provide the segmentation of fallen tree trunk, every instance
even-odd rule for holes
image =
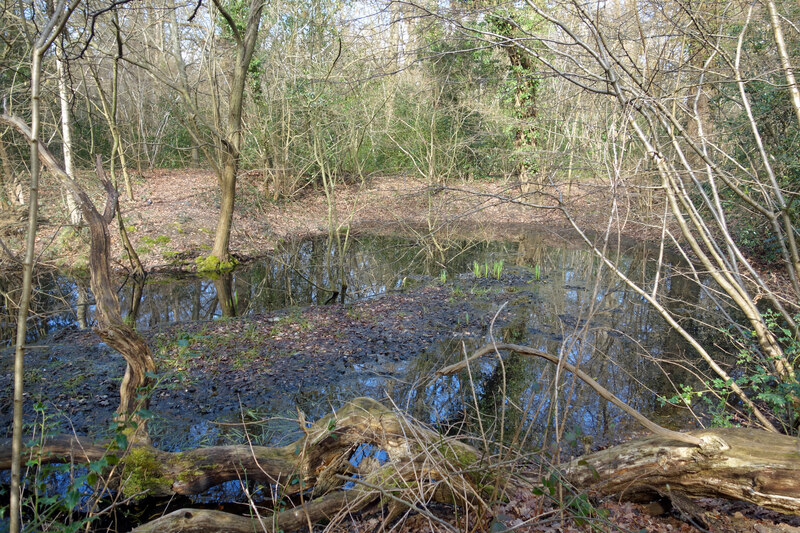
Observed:
[[[129,495],[144,491],[154,495],[196,494],[225,481],[239,479],[271,484],[284,496],[301,495],[310,499],[302,507],[260,518],[233,517],[223,513],[182,509],[141,527],[136,531],[243,531],[262,530],[262,524],[286,531],[329,518],[343,508],[353,512],[383,497],[384,501],[405,501],[404,506],[421,510],[432,500],[470,507],[492,492],[501,497],[503,482],[513,482],[502,465],[492,466],[490,459],[473,447],[412,422],[372,399],[360,398],[303,430],[305,434],[294,443],[280,447],[238,446],[210,447],[175,453],[164,452],[148,446],[134,447],[122,460],[125,466],[121,478],[132,485],[121,489]],[[800,514],[800,439],[758,430],[737,427],[689,432],[700,446],[660,436],[634,441],[583,456],[558,468],[564,478],[579,490],[637,500],[675,493],[690,497],[720,497],[745,501],[790,514]],[[43,462],[93,460],[109,453],[106,448],[74,438],[49,440],[35,456]],[[390,460],[381,466],[374,458],[351,463],[354,452],[366,443],[386,452]],[[0,454],[0,469],[10,465],[10,450],[4,442]],[[356,489],[341,490],[346,480],[353,480],[354,473],[359,476]]]
[[[690,432],[708,444],[700,447],[694,447],[658,436],[630,442],[586,455],[562,467],[564,477],[577,487],[606,495],[617,495],[633,501],[650,499],[654,494],[667,495],[672,491],[691,497],[718,497],[749,502],[771,509],[790,514],[800,515],[800,439],[765,431],[745,428],[718,428],[718,429]]]
[[[690,433],[705,442],[699,447],[658,436],[635,441],[583,456],[558,468],[562,476],[580,491],[634,501],[650,501],[658,496],[679,497],[719,497],[744,501],[789,514],[800,515],[800,439],[765,431],[742,428],[724,428]],[[228,531],[239,532],[293,530],[332,516],[341,510],[356,512],[375,500],[380,495],[377,491],[371,497],[355,490],[334,492],[303,506],[265,518],[233,516],[227,513],[181,509],[134,530],[138,532]],[[348,500],[348,491],[357,493]],[[440,501],[454,501],[446,498],[434,498]]]
[[[121,491],[126,497],[141,494],[160,496],[198,494],[213,486],[232,480],[248,480],[276,487],[281,496],[299,495],[316,499],[303,510],[304,523],[320,521],[347,503],[352,511],[354,496],[364,506],[383,496],[392,499],[393,492],[414,489],[424,505],[433,500],[470,507],[483,491],[492,491],[497,483],[479,451],[465,443],[409,421],[371,398],[359,398],[308,427],[301,421],[302,437],[289,445],[278,447],[248,446],[224,446],[203,448],[173,453],[161,451],[148,445],[137,445],[124,452],[93,444],[81,438],[71,437],[52,438],[26,452],[36,462],[87,462],[97,460],[109,454],[122,454]],[[155,528],[141,531],[183,531],[188,526],[202,528],[213,518],[221,520],[218,530],[236,530],[218,515],[184,510],[169,515],[172,526],[162,524]],[[391,459],[384,464],[369,454],[351,462],[358,449],[363,451],[365,444],[383,452]],[[7,468],[11,459],[10,448],[3,442],[0,451],[0,469]],[[296,512],[288,512],[275,523],[294,523]],[[349,481],[358,483],[358,490],[341,491],[342,486]]]
[[[283,531],[294,531],[307,526],[310,520],[312,524],[323,519],[330,519],[345,508],[356,512],[370,503],[375,498],[365,498],[353,491],[352,495],[344,491],[340,491],[289,510],[278,513],[273,516],[257,516],[247,517],[219,511],[199,509],[180,509],[141,526],[132,531],[136,533],[206,533],[216,531],[230,533],[252,533],[256,531],[276,532]]]

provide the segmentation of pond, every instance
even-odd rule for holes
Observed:
[[[565,372],[559,372],[557,388],[552,365],[515,354],[483,358],[467,372],[436,379],[435,371],[462,358],[491,339],[528,345],[557,355],[585,371],[632,406],[664,425],[687,425],[685,415],[658,399],[674,396],[677,384],[694,382],[691,374],[669,361],[685,364],[684,343],[643,299],[612,274],[581,242],[558,233],[514,229],[503,242],[461,237],[433,239],[362,234],[343,243],[322,238],[283,243],[272,255],[217,278],[152,276],[143,287],[120,279],[119,303],[153,347],[163,375],[152,401],[154,444],[170,450],[243,439],[241,420],[266,422],[246,426],[256,442],[271,444],[296,437],[298,410],[313,420],[358,395],[390,400],[419,419],[446,429],[464,424],[517,444],[541,446],[555,434],[577,446],[603,444],[614,440],[631,427],[631,421]],[[31,340],[41,337],[47,344],[28,353],[28,398],[42,397],[73,420],[77,431],[93,432],[106,425],[112,414],[117,381],[124,370],[124,360],[96,341],[77,342],[79,328],[91,326],[93,309],[86,281],[53,274],[39,278]],[[661,263],[657,278],[672,310],[713,324],[721,321],[701,285],[679,274],[680,262],[671,257]],[[626,275],[649,287],[658,274],[658,252],[642,244],[618,246],[619,264]],[[3,357],[3,385],[10,384],[10,348]],[[2,420],[10,420],[10,387],[4,387],[9,398],[2,397]],[[50,372],[65,378],[55,396]],[[6,341],[13,322],[4,320]]]

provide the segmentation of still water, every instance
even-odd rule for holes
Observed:
[[[574,440],[575,445],[612,441],[630,427],[627,418],[566,373],[557,374],[551,365],[516,354],[485,358],[472,365],[472,371],[437,379],[434,372],[493,339],[527,345],[555,354],[584,370],[632,406],[666,425],[686,425],[685,415],[659,402],[659,397],[672,397],[678,384],[692,382],[692,376],[669,361],[686,359],[683,343],[643,300],[604,267],[581,242],[555,234],[518,231],[505,242],[461,238],[435,241],[404,237],[362,236],[351,239],[344,250],[333,241],[316,239],[284,243],[273,255],[216,278],[188,276],[175,278],[151,277],[143,287],[120,278],[118,292],[123,312],[131,317],[140,331],[178,322],[187,324],[229,317],[259,316],[291,307],[330,303],[363,311],[365,303],[398,293],[408,294],[423,287],[436,287],[439,304],[421,313],[438,313],[432,330],[413,332],[431,341],[409,347],[405,356],[382,356],[378,341],[371,337],[358,349],[370,356],[352,358],[339,373],[325,372],[300,382],[299,390],[245,390],[235,401],[222,397],[203,412],[191,409],[208,399],[188,400],[182,413],[160,413],[157,399],[150,408],[158,415],[152,426],[156,444],[173,449],[240,440],[242,431],[217,422],[241,420],[240,402],[247,407],[246,418],[271,420],[258,428],[255,439],[269,444],[293,435],[298,408],[313,420],[353,397],[364,395],[391,400],[417,418],[443,428],[465,424],[506,440],[542,445],[545,435]],[[622,272],[650,290],[656,279],[672,310],[690,319],[719,324],[722,320],[700,284],[678,274],[680,263],[672,258],[658,264],[658,251],[641,244],[617,247]],[[87,281],[51,274],[40,276],[30,340],[68,328],[91,327],[93,309]],[[6,343],[13,331],[13,313],[2,321]],[[5,280],[6,292],[14,281]]]

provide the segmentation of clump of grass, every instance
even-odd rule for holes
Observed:
[[[494,261],[490,264],[488,261],[481,264],[476,261],[473,262],[473,273],[476,278],[489,277],[499,280],[502,275],[504,267],[504,262],[501,258],[501,260]]]

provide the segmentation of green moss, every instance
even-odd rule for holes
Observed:
[[[223,261],[214,255],[210,255],[205,257],[198,257],[195,261],[198,272],[224,272],[232,270],[238,263],[235,258],[231,258],[230,261]]]
[[[184,459],[184,452],[180,452],[173,455],[170,459],[170,470],[178,472],[177,479],[178,482],[183,483],[191,482],[203,474],[203,471],[192,467],[191,463]],[[200,461],[204,458],[195,454],[194,461]]]
[[[145,447],[133,447],[124,458],[124,471],[123,478],[125,482],[122,488],[124,497],[130,497],[135,495],[139,498],[144,497],[144,492],[148,495],[165,495],[171,493],[172,480],[165,477],[161,463],[151,448]]]
[[[458,444],[450,445],[446,443],[441,445],[439,451],[446,460],[457,465],[463,469],[468,469],[474,466],[478,459],[477,454],[461,447]]]

